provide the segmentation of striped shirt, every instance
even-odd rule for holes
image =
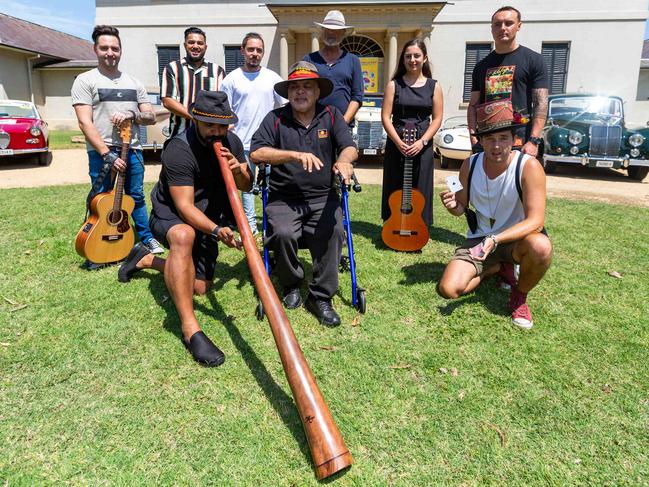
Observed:
[[[161,98],[167,97],[172,98],[179,102],[187,109],[195,101],[196,95],[201,89],[212,91],[220,90],[221,83],[225,75],[224,69],[217,64],[205,61],[199,68],[195,69],[191,64],[187,62],[187,58],[177,61],[173,61],[165,67],[162,75]],[[171,137],[185,130],[187,123],[186,119],[171,112],[169,129]]]

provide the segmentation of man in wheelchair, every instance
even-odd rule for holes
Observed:
[[[274,91],[290,101],[286,106],[270,111],[252,138],[250,160],[256,164],[265,163],[271,166],[269,181],[269,196],[266,212],[269,227],[266,244],[274,253],[276,264],[273,270],[283,288],[283,303],[289,310],[302,305],[300,286],[304,278],[304,269],[297,255],[298,239],[302,238],[310,252],[313,265],[313,277],[308,287],[309,293],[304,306],[325,325],[336,326],[340,324],[340,318],[333,307],[331,300],[338,288],[338,269],[344,236],[339,196],[334,185],[335,175],[340,174],[347,185],[353,173],[352,164],[358,153],[342,113],[335,107],[322,105],[317,101],[331,93],[333,86],[330,80],[319,77],[316,66],[303,60],[292,66],[287,80],[275,84]]]

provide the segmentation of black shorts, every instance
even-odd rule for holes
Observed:
[[[192,257],[195,269],[196,279],[209,281],[213,281],[218,253],[218,245],[216,239],[211,235],[205,234],[195,229],[196,234],[192,251]],[[149,226],[155,238],[163,244],[167,248],[171,247],[166,237],[167,233],[173,226],[181,224],[186,224],[182,219],[178,218],[170,220],[157,218],[152,212],[149,221]]]

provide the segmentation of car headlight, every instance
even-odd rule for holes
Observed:
[[[30,129],[30,134],[35,137],[37,137],[41,135],[41,130],[36,126],[32,126]]]
[[[629,144],[633,147],[637,147],[641,146],[644,142],[646,138],[642,135],[637,133],[629,136],[628,141]]]
[[[579,132],[575,131],[571,131],[568,137],[569,142],[574,145],[576,145],[580,144],[583,140],[583,134]]]
[[[452,143],[454,139],[452,135],[450,134],[446,134],[445,136],[444,134],[443,141],[447,144],[448,144]]]

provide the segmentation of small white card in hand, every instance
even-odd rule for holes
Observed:
[[[462,190],[463,188],[462,184],[461,184],[458,176],[456,175],[453,175],[446,177],[446,183],[448,188],[450,192],[455,193]]]

